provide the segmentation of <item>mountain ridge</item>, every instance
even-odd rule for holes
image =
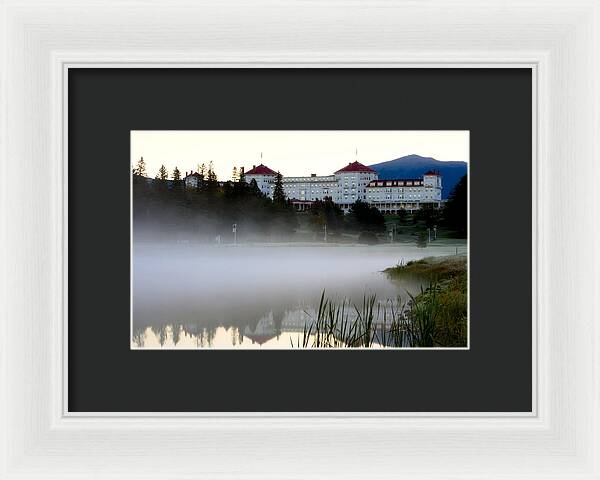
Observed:
[[[446,199],[454,187],[463,175],[467,174],[468,168],[468,163],[461,161],[441,161],[431,157],[424,157],[417,154],[412,154],[368,166],[374,169],[378,174],[380,179],[384,180],[402,178],[420,178],[423,174],[429,170],[438,170],[442,178],[442,198]]]

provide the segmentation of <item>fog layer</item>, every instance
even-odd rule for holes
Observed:
[[[409,279],[400,284],[390,281],[382,270],[400,263],[428,256],[454,253],[454,247],[419,248],[404,244],[370,246],[338,245],[305,246],[296,244],[219,246],[184,244],[138,245],[133,248],[133,293],[132,344],[134,348],[159,346],[166,347],[235,347],[274,342],[285,332],[298,331],[315,314],[323,290],[329,298],[345,299],[360,306],[365,295],[376,294],[378,300],[397,299],[407,300],[408,292],[415,294],[421,289],[421,282]],[[218,330],[225,339],[212,345]],[[188,340],[194,336],[202,338],[191,345]]]

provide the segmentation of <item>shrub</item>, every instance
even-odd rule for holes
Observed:
[[[365,231],[366,232],[361,232],[358,238],[358,243],[372,245],[373,245],[379,242],[378,241],[377,237],[373,232]]]
[[[416,244],[418,248],[423,248],[427,247],[427,245],[428,237],[426,233],[422,232],[420,232],[417,236]]]

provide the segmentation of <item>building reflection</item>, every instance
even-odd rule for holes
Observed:
[[[277,337],[277,333],[272,310],[268,315],[262,317],[258,322],[255,328],[251,329],[248,325],[244,330],[244,337],[249,339],[252,343],[261,345],[272,339]]]
[[[222,347],[224,342],[230,347],[242,348],[252,345],[261,346],[273,340],[279,340],[282,334],[289,336],[295,334],[302,336],[316,320],[318,313],[313,307],[297,305],[293,308],[276,311],[270,310],[255,320],[251,320],[241,325],[223,321],[209,326],[203,324],[202,317],[187,322],[161,323],[135,328],[132,333],[132,345],[137,348],[150,348],[157,346],[161,348],[175,348],[182,344],[187,348],[213,348],[218,329],[222,329],[227,334],[225,338],[222,332],[219,343]],[[372,324],[378,332],[382,332],[389,328],[393,318],[398,312],[388,305],[378,305],[376,314]],[[359,314],[356,309],[348,304],[343,316],[344,322],[356,322],[359,318]]]

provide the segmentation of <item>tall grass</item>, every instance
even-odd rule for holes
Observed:
[[[320,299],[316,317],[305,325],[295,344],[291,339],[292,347],[310,348],[371,347],[376,340],[376,331],[374,323],[380,312],[378,305],[376,309],[376,296],[363,296],[362,308],[351,304],[345,299],[338,303],[325,297],[325,291],[323,291]]]
[[[307,323],[295,342],[291,341],[293,347],[304,348],[334,348],[409,347],[464,346],[466,338],[452,338],[451,345],[447,345],[452,330],[445,325],[448,317],[445,305],[441,298],[442,287],[433,281],[426,289],[422,289],[419,295],[410,297],[408,302],[388,299],[382,303],[377,301],[376,295],[364,295],[362,305],[355,305],[346,300],[336,301],[325,297],[325,291],[322,292],[316,317]]]
[[[436,322],[439,312],[440,306],[437,300],[437,294],[440,287],[436,284],[431,284],[426,291],[421,291],[420,297],[422,301],[411,295],[410,326],[410,340],[411,346],[418,347],[433,347],[435,343],[436,331]]]

